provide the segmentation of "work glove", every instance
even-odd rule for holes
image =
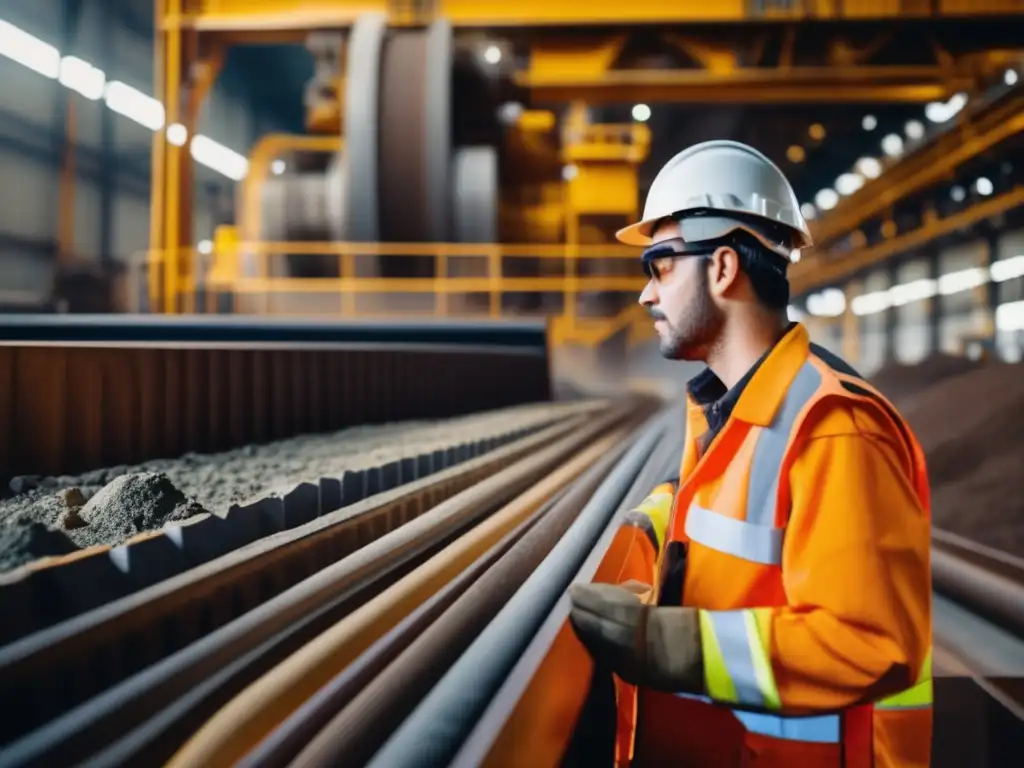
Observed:
[[[704,694],[704,676],[699,621],[696,609],[683,607],[664,607],[647,605],[641,599],[638,584],[630,583],[627,587],[608,584],[574,584],[569,589],[571,604],[570,621],[579,639],[588,650],[596,664],[609,668],[627,683],[668,693]]]

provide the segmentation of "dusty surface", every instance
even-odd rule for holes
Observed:
[[[886,379],[879,375],[875,384],[895,401],[914,430],[926,453],[932,490],[934,525],[1024,558],[1024,365],[995,363],[980,364],[946,359],[924,363]]]
[[[178,459],[159,460],[132,467],[122,466],[92,471],[77,477],[64,476],[54,478],[14,477],[8,497],[0,501],[0,572],[46,555],[64,554],[74,549],[99,544],[115,544],[135,534],[206,511],[225,511],[229,506],[300,482],[384,463],[438,448],[548,421],[553,416],[593,407],[593,403],[549,403],[514,407],[443,421],[424,421],[357,427],[329,434],[302,436],[267,444],[246,446],[232,451],[209,455],[188,454]]]

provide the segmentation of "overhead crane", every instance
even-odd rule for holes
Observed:
[[[302,288],[324,296],[341,291],[347,311],[361,311],[347,291],[364,278],[431,280],[441,306],[449,306],[453,291],[488,291],[490,314],[501,314],[501,294],[521,279],[523,292],[558,284],[569,324],[584,338],[576,319],[578,295],[633,290],[625,278],[599,278],[607,269],[579,266],[597,254],[607,266],[627,254],[609,245],[613,229],[636,214],[640,167],[652,141],[645,125],[594,125],[587,108],[606,103],[645,101],[697,104],[920,103],[941,100],[975,87],[1019,54],[1014,40],[1024,15],[995,0],[925,3],[872,0],[838,3],[655,2],[559,4],[518,0],[403,2],[320,0],[157,0],[156,86],[167,107],[167,123],[181,123],[191,137],[197,114],[230,46],[255,42],[303,43],[315,58],[317,74],[307,90],[307,137],[266,137],[253,149],[248,176],[241,184],[236,229],[218,232],[216,271],[229,285],[242,269],[239,253],[256,257],[258,277],[273,277],[271,254],[292,254],[285,275],[317,275]],[[189,144],[177,146],[155,133],[152,232],[151,306],[172,312],[187,309],[197,280],[192,252]],[[300,172],[275,177],[268,169],[281,152],[300,159]],[[456,261],[472,254],[487,260],[487,278],[459,270]],[[385,268],[380,255],[434,260],[424,267]],[[853,212],[821,221],[839,235],[862,215],[853,208]],[[499,120],[494,113],[505,99],[527,105]],[[529,253],[497,243],[544,243]],[[593,330],[593,339],[622,326],[620,322]],[[309,292],[302,294],[301,310],[315,311]],[[805,279],[815,261],[807,260],[794,278]],[[391,281],[395,291],[413,290],[412,282]],[[366,273],[360,253],[380,262]],[[300,251],[322,259],[300,263],[295,256]],[[985,35],[963,34],[972,25]],[[972,152],[987,140],[975,137]]]

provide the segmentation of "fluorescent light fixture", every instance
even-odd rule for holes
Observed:
[[[223,145],[201,134],[193,137],[191,144],[191,154],[196,161],[236,181],[243,179],[248,172],[248,162],[246,158]]]
[[[999,260],[992,263],[989,268],[991,280],[997,283],[1024,276],[1024,255],[1019,255],[1008,258]]]
[[[111,110],[128,118],[152,131],[160,130],[163,126],[165,119],[165,111],[162,104],[156,99],[120,81],[112,81],[107,83],[104,101]]]
[[[0,20],[0,54],[21,65],[51,79],[58,79],[61,67],[61,58],[58,49],[5,21]]]
[[[835,288],[829,288],[820,292],[809,295],[807,299],[807,311],[814,316],[823,317],[836,317],[842,315],[846,308],[846,299],[842,290]]]
[[[48,78],[58,80],[61,84],[88,99],[97,101],[102,99],[109,109],[153,131],[164,129],[166,118],[164,106],[156,99],[120,81],[106,82],[106,74],[84,59],[70,55],[62,58],[58,49],[4,20],[0,20],[0,55]],[[192,156],[198,162],[236,181],[243,179],[248,170],[248,162],[245,157],[202,135],[195,135],[192,144]],[[176,123],[166,127],[167,140],[177,146],[184,146],[188,139],[188,132],[182,124]],[[495,45],[485,51],[485,58],[500,60],[502,52]]]
[[[59,82],[69,89],[75,91],[87,99],[95,101],[101,99],[104,94],[106,79],[104,72],[94,67],[88,62],[74,56],[64,56],[60,63]]]

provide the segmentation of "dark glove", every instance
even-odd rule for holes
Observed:
[[[665,692],[704,693],[702,652],[698,614],[694,608],[649,606],[642,602],[635,592],[621,586],[606,584],[577,584],[571,586],[569,592],[572,605],[570,620],[577,635],[597,664],[608,667],[627,683]]]

